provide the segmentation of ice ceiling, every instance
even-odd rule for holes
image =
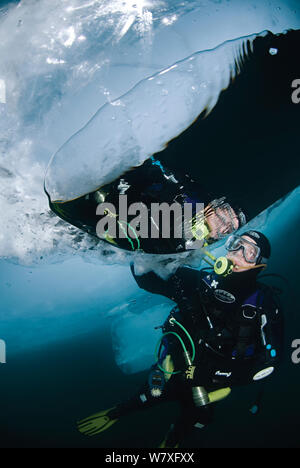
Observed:
[[[47,165],[51,157],[73,135],[80,130],[104,104],[113,102],[141,81],[173,65],[198,51],[214,48],[225,41],[260,32],[268,29],[275,33],[299,26],[299,6],[297,1],[219,1],[215,0],[199,1],[125,0],[96,0],[83,2],[79,0],[25,0],[16,4],[12,3],[0,10],[0,81],[1,85],[0,120],[0,212],[3,220],[0,235],[0,256],[28,265],[44,260],[49,261],[58,256],[70,256],[75,251],[86,252],[89,241],[50,215],[43,189],[43,181]],[[116,161],[113,173],[129,164],[125,157]],[[83,146],[85,151],[94,151],[93,142],[87,139]],[[194,111],[188,108],[186,118],[191,118]],[[146,153],[152,150],[150,146],[142,148]],[[133,132],[128,132],[129,140]]]

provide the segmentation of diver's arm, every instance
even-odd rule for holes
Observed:
[[[137,283],[140,288],[152,293],[162,295],[172,300],[178,304],[182,303],[186,299],[190,301],[191,295],[195,296],[195,292],[198,282],[199,271],[186,267],[180,268],[172,275],[168,279],[163,279],[153,271],[147,273],[142,275],[136,275],[133,262],[130,266],[131,267],[131,271]]]
[[[174,288],[172,283],[169,278],[169,280],[165,280],[160,277],[153,271],[151,271],[145,274],[139,275],[135,273],[134,265],[135,264],[131,263],[130,267],[134,278],[140,288],[152,293],[162,295],[171,299],[174,300],[173,298],[175,294]]]
[[[261,310],[260,321],[261,325],[258,339],[261,343],[262,347],[262,351],[259,356],[255,361],[253,366],[249,372],[249,378],[253,381],[259,381],[266,378],[278,369],[283,354],[284,342],[284,326],[283,315],[280,307],[272,300],[268,300],[266,303],[265,301]]]
[[[284,342],[284,325],[283,314],[281,308],[273,300],[268,303],[263,305],[263,308],[261,314],[261,335],[262,343],[265,348],[266,352],[266,362],[271,365],[278,364],[283,354]]]

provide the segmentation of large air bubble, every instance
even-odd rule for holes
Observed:
[[[222,91],[228,87],[231,81],[240,71],[240,64],[251,51],[252,45],[258,35],[248,37],[228,42],[210,51],[199,52],[142,81],[120,98],[104,105],[86,125],[63,145],[53,157],[46,174],[45,188],[52,202],[59,201],[66,202],[94,191],[98,188],[114,179],[134,166],[140,165],[153,154],[163,149],[169,141],[177,136],[193,123],[199,115],[209,113],[214,108]]]
[[[0,5],[0,192],[1,229],[0,238],[0,258],[7,258],[22,264],[38,264],[74,255],[91,253],[90,239],[82,237],[78,230],[66,225],[50,213],[43,189],[44,176],[49,159],[65,141],[86,124],[103,104],[112,102],[125,93],[141,80],[162,70],[200,50],[212,49],[225,41],[270,29],[275,35],[291,28],[296,29],[300,27],[298,0],[237,0],[223,1],[209,0],[205,2],[174,0],[90,0],[86,1],[78,0],[14,0]],[[136,136],[129,132],[132,146],[136,145]],[[100,252],[95,255],[106,262],[107,258]]]

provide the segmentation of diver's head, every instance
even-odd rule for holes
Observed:
[[[225,245],[228,252],[226,256],[234,265],[232,272],[238,273],[254,269],[256,269],[259,274],[260,268],[265,268],[271,255],[271,246],[269,241],[265,235],[257,231],[252,230],[242,234],[241,236],[237,235],[233,235],[229,237]]]
[[[241,209],[234,206],[227,201],[225,197],[220,199],[214,200],[206,207],[204,212],[205,216],[205,221],[207,225],[209,232],[209,240],[215,241],[221,239],[234,232],[246,224],[246,218],[244,214]]]

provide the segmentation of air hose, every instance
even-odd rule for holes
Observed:
[[[181,337],[175,332],[165,332],[159,340],[156,346],[155,353],[155,355],[157,359],[157,364],[160,370],[168,374],[178,374],[182,372],[180,371],[175,371],[171,372],[167,371],[160,366],[159,361],[159,348],[164,337],[168,335],[173,335],[177,337],[180,342],[184,352],[184,356],[189,354],[183,341]],[[178,322],[173,316],[169,321],[171,324],[174,323],[182,329],[188,338],[191,344],[193,354],[192,355],[191,361],[193,362],[195,358],[195,346],[193,341],[190,335],[183,325]]]
[[[170,332],[164,333],[157,344],[155,353],[157,358],[157,365],[162,372],[169,374],[178,374],[182,371],[176,371],[170,372],[165,370],[159,363],[159,353],[158,348],[159,348],[164,337],[168,335],[173,335],[177,337],[180,342],[183,349],[185,362],[187,366],[187,370],[186,373],[187,379],[191,378],[192,380],[195,367],[193,366],[193,362],[195,358],[195,346],[193,341],[190,335],[183,325],[178,322],[173,316],[169,321],[171,324],[174,323],[182,329],[188,338],[191,344],[192,350],[192,358],[190,355],[181,337],[175,332]],[[210,402],[209,396],[205,388],[201,386],[193,386],[192,389],[193,400],[196,407],[200,407],[208,405]]]

